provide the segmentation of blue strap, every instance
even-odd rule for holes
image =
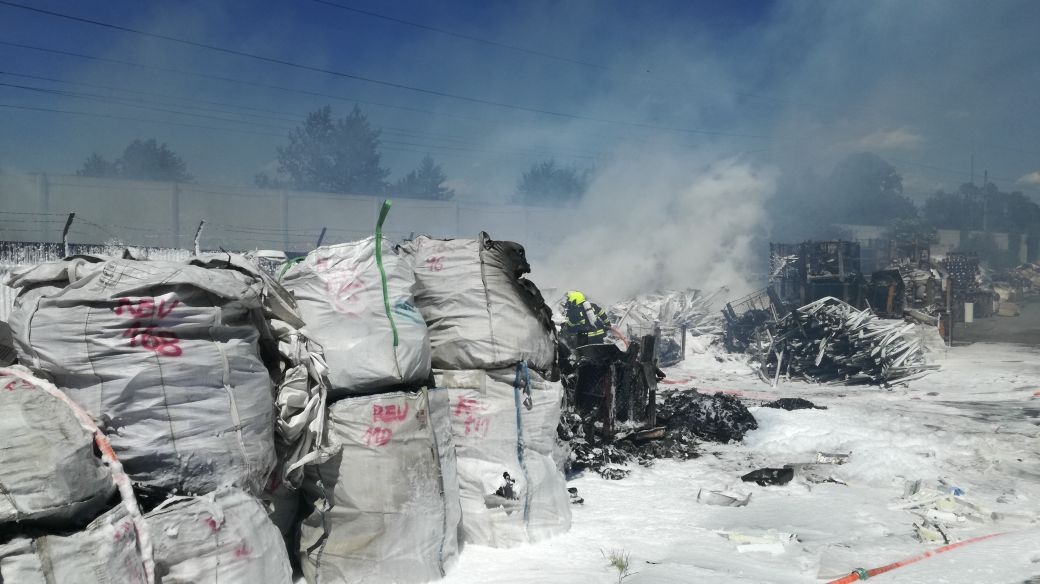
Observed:
[[[526,524],[529,519],[530,500],[531,490],[530,481],[524,458],[525,445],[523,435],[520,397],[522,376],[526,393],[530,394],[530,374],[526,361],[521,361],[517,366],[514,384],[514,397],[516,413],[517,439],[517,452],[518,462],[524,477],[525,484],[524,509],[523,517]],[[524,403],[528,403],[527,408],[532,408],[527,398]]]

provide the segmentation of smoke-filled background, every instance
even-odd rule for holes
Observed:
[[[936,192],[957,193],[966,182],[1033,201],[1040,192],[1040,151],[1035,101],[1040,89],[1035,23],[1040,21],[1040,4],[1033,2],[631,2],[607,0],[476,2],[313,0],[254,2],[235,0],[169,2],[24,0],[0,3],[0,172],[76,173],[95,152],[105,173],[130,167],[127,144],[155,139],[183,161],[186,178],[203,184],[296,186],[278,155],[310,114],[330,105],[332,120],[349,117],[354,107],[378,135],[378,165],[389,172],[372,188],[304,185],[310,190],[398,195],[429,155],[456,201],[558,206],[572,217],[552,255],[535,261],[535,280],[552,289],[581,288],[608,299],[665,286],[730,287],[735,293],[753,287],[769,240],[841,236],[839,225],[941,215],[942,206],[926,207]],[[520,197],[523,176],[544,164],[578,182],[578,189]]]
[[[774,173],[735,158],[716,159],[712,154],[705,155],[673,149],[653,149],[639,153],[630,152],[599,172],[579,210],[577,226],[562,241],[557,250],[539,270],[538,281],[593,292],[599,300],[612,302],[647,291],[695,286],[710,290],[726,287],[734,295],[743,295],[755,287],[751,279],[760,251],[754,244],[762,244],[755,232],[768,226],[764,203],[774,190]]]

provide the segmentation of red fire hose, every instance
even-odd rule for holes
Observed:
[[[919,561],[963,546],[1006,534],[1008,532],[1001,532],[992,534],[981,536],[950,544],[931,550],[926,551],[918,555],[883,566],[867,570],[861,568],[854,571],[848,575],[831,581],[826,584],[849,584],[875,576]]]

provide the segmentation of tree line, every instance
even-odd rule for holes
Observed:
[[[302,124],[288,133],[287,143],[276,147],[277,170],[274,174],[258,173],[253,180],[260,188],[281,188],[336,193],[379,195],[447,201],[455,198],[455,190],[446,186],[447,178],[441,166],[428,153],[417,167],[395,181],[389,181],[391,170],[382,165],[381,130],[372,126],[367,117],[356,105],[346,117],[335,118],[331,106],[325,106],[308,114]],[[187,163],[165,145],[151,139],[132,141],[119,157],[110,162],[97,153],[91,154],[77,172],[80,176],[111,177],[147,180],[190,182],[195,179],[187,170]],[[578,202],[590,185],[592,170],[557,164],[554,159],[532,164],[518,179],[511,201],[520,204],[547,205],[570,205]]]
[[[968,182],[951,191],[940,189],[929,195],[919,208],[904,194],[902,177],[893,165],[874,153],[856,153],[842,159],[828,175],[804,174],[800,176],[786,176],[780,182],[777,194],[766,203],[773,222],[771,238],[782,241],[799,241],[805,239],[849,239],[851,235],[841,228],[843,224],[883,226],[885,239],[938,243],[938,229],[962,231],[958,251],[975,252],[994,268],[1008,267],[1017,263],[1017,244],[1024,238],[1040,238],[1040,205],[1020,191],[1005,192],[992,182],[981,185]],[[1008,251],[999,249],[991,234],[995,232],[1008,233],[1011,245]]]
[[[849,238],[841,224],[884,225],[890,238],[935,241],[936,229],[953,229],[965,232],[1006,232],[1021,237],[1040,238],[1040,205],[1019,191],[1004,192],[991,182],[980,186],[967,182],[954,191],[936,190],[919,209],[903,192],[903,180],[896,167],[876,154],[864,151],[843,157],[828,174],[783,175],[776,193],[765,205],[771,222],[768,237],[775,241]],[[382,163],[381,132],[356,105],[346,117],[336,118],[328,105],[308,114],[301,125],[289,131],[286,142],[276,147],[276,172],[256,174],[254,183],[261,187],[429,199],[445,201],[455,199],[443,167],[427,154],[415,169],[390,182],[391,171]],[[111,161],[94,152],[76,174],[91,176],[186,182],[194,181],[185,162],[165,145],[153,139],[132,141],[118,158]],[[511,201],[517,204],[575,206],[588,191],[595,169],[561,165],[551,159],[533,164],[519,176]],[[962,249],[992,255],[996,246],[988,235],[962,236]]]

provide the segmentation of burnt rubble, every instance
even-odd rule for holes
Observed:
[[[905,336],[915,325],[899,321],[887,321],[880,319],[868,309],[860,310],[835,298],[827,297],[799,308],[778,321],[773,332],[768,335],[768,348],[761,353],[760,372],[766,379],[774,382],[782,375],[801,378],[815,382],[841,382],[847,384],[876,384],[887,386],[917,378],[936,367],[925,364],[922,341]]]
[[[698,445],[702,442],[724,443],[742,440],[746,433],[757,428],[757,422],[745,406],[735,397],[719,393],[711,395],[690,391],[677,391],[668,395],[657,404],[658,428],[653,432],[617,433],[612,442],[603,438],[596,425],[571,410],[564,412],[558,431],[561,439],[569,443],[570,453],[568,464],[571,472],[595,471],[604,478],[614,480],[624,478],[631,472],[623,466],[634,462],[649,467],[658,459],[688,460],[700,456]]]

